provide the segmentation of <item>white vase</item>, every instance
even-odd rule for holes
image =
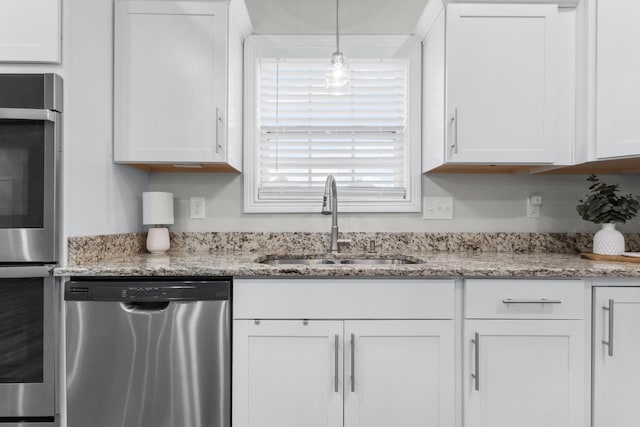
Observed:
[[[164,227],[149,227],[146,243],[146,247],[149,252],[153,254],[163,254],[169,249],[170,245],[169,233],[168,228]]]
[[[602,223],[602,229],[595,233],[593,240],[593,254],[610,255],[621,255],[625,250],[625,242],[623,234],[615,229],[615,223]]]

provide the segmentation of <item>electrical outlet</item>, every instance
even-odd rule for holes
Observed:
[[[423,197],[423,219],[454,219],[454,201],[452,197]]]
[[[205,219],[205,197],[190,197],[190,219]]]
[[[527,198],[527,203],[526,212],[528,218],[540,218],[541,215],[542,197],[541,195],[533,195]]]

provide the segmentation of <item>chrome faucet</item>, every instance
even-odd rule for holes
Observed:
[[[326,180],[323,198],[323,203],[321,213],[324,215],[332,215],[331,237],[330,250],[331,253],[338,253],[338,223],[337,200],[337,188],[335,179],[332,175],[328,175]]]

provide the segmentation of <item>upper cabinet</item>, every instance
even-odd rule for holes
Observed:
[[[24,62],[28,63],[37,62],[59,63],[61,58],[61,0],[2,0],[0,4],[0,62]]]
[[[423,171],[430,171],[444,165],[550,165],[570,162],[574,122],[572,112],[575,107],[571,102],[575,93],[567,93],[564,88],[571,85],[569,73],[563,73],[562,56],[571,50],[564,24],[564,16],[560,18],[557,4],[476,4],[452,3],[443,8],[434,20],[424,42],[424,86]]]
[[[234,5],[226,1],[116,1],[115,6],[114,123],[114,161],[144,168],[153,171],[241,171],[242,125],[242,45],[244,36],[241,25],[234,25]]]
[[[479,5],[453,4],[447,8],[447,84],[446,113],[448,118],[445,133],[448,148],[445,153],[448,161],[461,163],[553,163],[555,159],[555,83],[557,59],[554,50],[556,28],[557,5]]]
[[[600,159],[627,156],[640,156],[640,82],[640,56],[631,52],[636,52],[640,38],[640,27],[637,22],[640,11],[640,3],[636,0],[602,0],[590,2],[596,19],[592,28],[595,33],[595,52],[596,63],[595,86],[596,94],[595,113],[596,121],[595,134],[596,158]]]

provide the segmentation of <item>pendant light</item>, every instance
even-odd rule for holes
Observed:
[[[332,54],[326,73],[327,86],[329,90],[329,93],[337,95],[345,94],[349,86],[350,78],[350,70],[346,59],[340,50],[339,37],[339,0],[336,0],[336,51]]]

